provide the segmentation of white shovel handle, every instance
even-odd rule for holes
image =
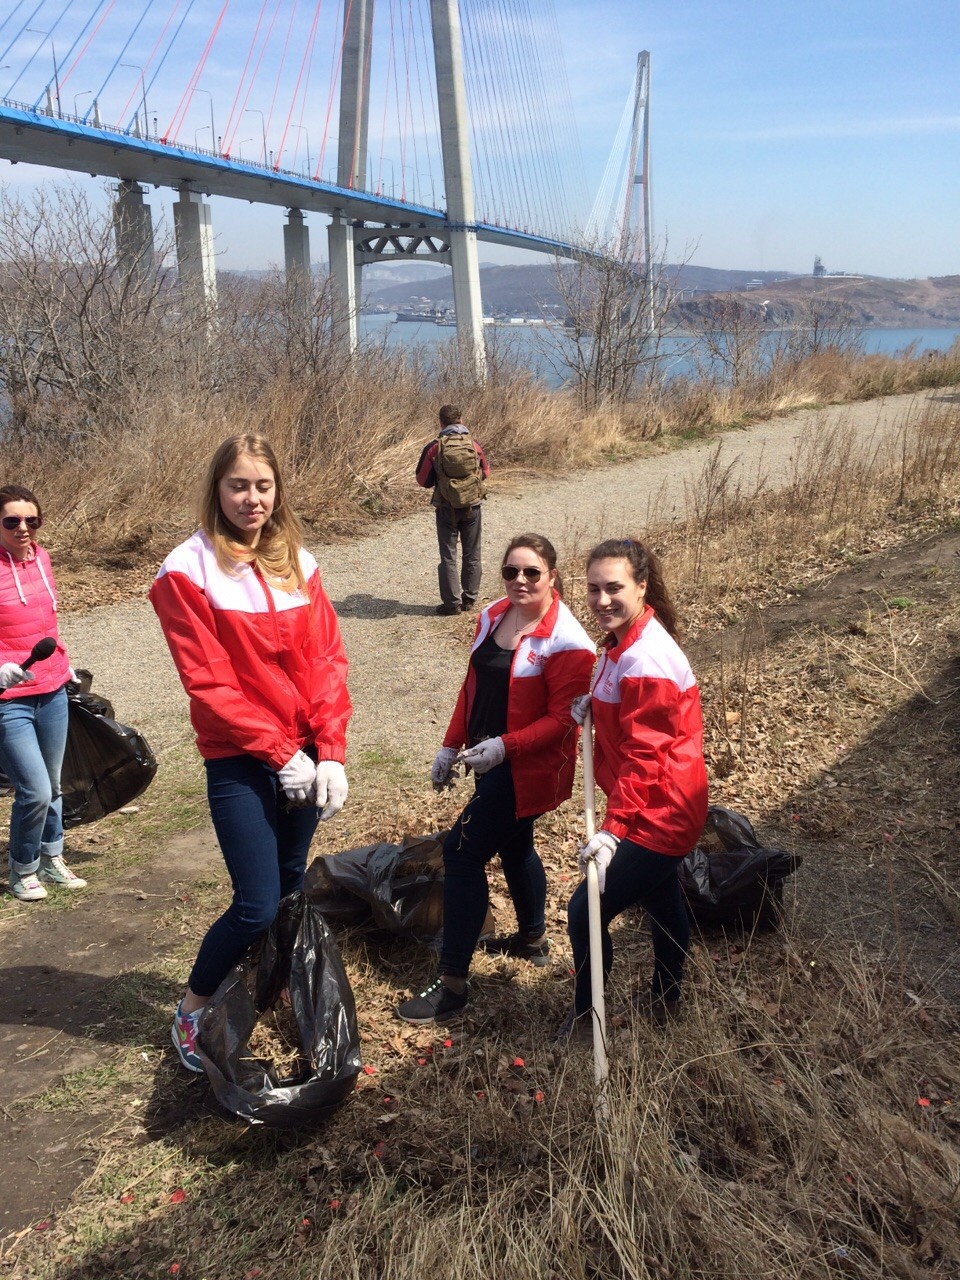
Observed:
[[[602,934],[599,881],[596,865],[592,859],[587,862],[587,884],[589,927],[589,942],[595,1083],[601,1086],[608,1076],[608,1063],[606,1047],[604,985],[602,959]],[[589,709],[583,722],[582,745],[582,758],[584,789],[585,830],[588,841],[594,837],[596,826],[595,788],[593,761],[592,715]]]

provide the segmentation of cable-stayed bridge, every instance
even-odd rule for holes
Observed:
[[[329,263],[354,343],[362,267],[369,262],[416,258],[452,265],[458,331],[482,374],[483,340],[477,244],[483,242],[571,257],[625,237],[640,218],[649,259],[648,111],[649,57],[642,53],[628,104],[626,142],[618,134],[619,167],[611,160],[599,201],[590,215],[552,0],[278,0],[135,0],[13,0],[0,30],[0,158],[118,179],[115,212],[119,257],[133,267],[153,265],[152,214],[144,197],[149,186],[175,188],[174,220],[181,284],[210,306],[216,299],[216,279],[210,194],[287,208],[284,242],[286,270],[310,279],[308,214],[327,215]]]

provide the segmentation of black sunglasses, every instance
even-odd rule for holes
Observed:
[[[521,573],[527,581],[535,583],[540,579],[543,571],[537,567],[521,567],[513,565],[504,565],[501,572],[503,580],[510,582],[516,580]]]
[[[2,519],[2,525],[5,530],[12,531],[18,529],[21,523],[25,523],[30,530],[37,530],[42,524],[42,518],[39,516],[29,516],[25,517],[11,516],[4,516]]]

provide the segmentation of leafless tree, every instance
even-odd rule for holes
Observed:
[[[761,303],[722,293],[683,307],[685,324],[694,339],[692,354],[699,376],[704,379],[720,381],[731,386],[739,386],[768,372],[777,344],[776,339],[771,343],[765,307]]]
[[[162,249],[157,264],[117,263],[111,213],[97,212],[81,189],[68,185],[43,188],[29,200],[9,190],[0,194],[0,385],[7,395],[14,422],[37,417],[38,404],[45,395],[59,394],[102,422],[125,411],[125,391],[147,381],[169,353],[161,334],[175,304]]]
[[[862,350],[863,325],[854,307],[846,300],[833,293],[818,290],[802,296],[789,313],[784,331],[783,353],[786,358],[794,362],[816,355],[828,348],[853,353]]]
[[[639,259],[636,243],[612,245],[595,244],[573,262],[557,261],[555,279],[565,316],[563,327],[548,327],[541,338],[544,354],[557,375],[575,385],[582,409],[589,411],[604,403],[623,404],[642,382],[658,382],[664,367],[664,339],[678,330],[674,312],[676,267],[666,267],[665,247],[649,264]]]

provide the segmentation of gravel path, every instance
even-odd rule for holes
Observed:
[[[339,614],[351,664],[350,687],[355,707],[350,734],[350,757],[400,756],[412,767],[430,762],[438,746],[463,672],[468,621],[435,616],[437,549],[432,511],[426,507],[415,515],[385,524],[379,532],[349,543],[316,548],[325,584]],[[484,598],[498,589],[496,573],[502,548],[513,534],[527,529],[546,533],[563,556],[605,536],[642,530],[651,511],[660,519],[683,511],[685,486],[695,479],[717,442],[713,440],[679,451],[557,479],[549,477],[498,489],[495,480],[484,511]],[[88,667],[96,673],[95,687],[113,700],[119,718],[140,727],[160,757],[192,736],[183,692],[152,609],[145,600],[62,617],[62,630],[75,665]],[[929,392],[793,414],[722,436],[722,457],[751,483],[761,474],[773,488],[787,481],[797,440],[822,423],[831,429],[849,428],[863,439],[888,435],[919,416],[938,392]]]

